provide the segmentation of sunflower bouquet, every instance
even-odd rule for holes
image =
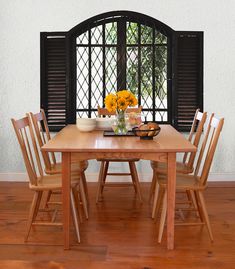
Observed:
[[[118,114],[120,111],[124,111],[128,108],[126,107],[132,107],[136,106],[138,102],[134,94],[127,90],[123,90],[119,91],[114,94],[115,93],[111,93],[105,97],[105,105],[109,112],[113,112],[117,111]]]
[[[105,97],[105,105],[108,111],[111,112],[116,112],[116,120],[113,125],[113,129],[115,134],[122,135],[127,133],[128,132],[128,128],[126,125],[125,116],[125,112],[127,108],[128,107],[132,107],[136,106],[138,102],[134,94],[127,90],[122,90],[115,93],[116,94],[111,93]]]

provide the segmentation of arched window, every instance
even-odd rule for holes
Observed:
[[[104,98],[109,93],[123,89],[127,89],[134,93],[138,98],[138,104],[142,106],[148,121],[170,122],[171,118],[169,111],[169,107],[171,107],[171,101],[168,83],[171,76],[170,70],[171,60],[170,46],[172,33],[171,29],[163,24],[144,15],[130,12],[122,12],[118,13],[109,13],[102,17],[94,17],[93,21],[89,21],[80,28],[72,30],[73,34],[72,42],[75,41],[76,51],[76,112],[79,117],[96,116],[97,105],[104,106]]]
[[[104,106],[105,96],[111,92],[127,89],[133,92],[138,97],[138,104],[142,106],[148,121],[157,121],[161,123],[169,123],[182,130],[186,130],[191,123],[196,108],[202,107],[202,33],[196,32],[176,32],[168,26],[151,17],[135,12],[117,11],[101,14],[91,18],[79,24],[66,33],[41,33],[41,55],[43,55],[41,64],[42,78],[41,92],[42,105],[46,111],[51,129],[59,129],[67,123],[74,123],[77,117],[93,117],[97,115],[97,106]]]

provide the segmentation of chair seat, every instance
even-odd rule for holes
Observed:
[[[86,170],[88,166],[88,161],[81,161],[77,162],[72,162],[71,166],[71,170],[80,173]],[[48,174],[60,174],[62,170],[62,163],[56,163],[51,166],[51,169],[45,169],[45,172]]]
[[[75,159],[72,158],[71,169],[72,178],[71,179],[72,183],[70,184],[73,184],[73,179],[75,183],[78,183],[81,178],[80,186],[81,190],[81,195],[82,203],[86,218],[88,219],[88,210],[87,206],[88,202],[88,191],[85,174],[84,171],[87,169],[88,165],[88,161],[81,161],[73,162]],[[49,175],[49,178],[52,178],[53,175],[62,177],[61,176],[62,170],[62,164],[60,163],[55,163],[57,164],[53,164],[52,169],[49,170],[45,169],[45,173]],[[55,187],[56,186],[61,186],[61,182],[59,182],[55,183]],[[45,178],[45,179],[47,183],[47,178]],[[50,197],[49,195],[48,200],[49,201]]]
[[[201,185],[200,180],[201,179],[197,176],[191,175],[177,174],[176,177],[176,190],[201,190],[205,189],[206,186],[205,185]],[[160,186],[161,187],[166,188],[167,184],[167,179],[166,175],[159,175],[158,179],[158,183]]]
[[[62,186],[62,179],[61,175],[46,175],[42,177],[38,177],[38,185],[36,185],[29,183],[29,187],[31,190],[38,191],[57,190],[61,190]],[[74,174],[72,171],[71,176],[71,188],[75,187],[77,185],[80,178],[78,174],[74,172]]]
[[[167,164],[165,163],[155,161],[151,161],[151,165],[152,169],[153,169],[159,174],[165,174],[167,171]],[[193,168],[188,167],[187,164],[180,162],[176,162],[176,169],[177,173],[185,174],[189,174],[193,172]]]

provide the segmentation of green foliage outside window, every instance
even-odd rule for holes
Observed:
[[[141,85],[141,96],[151,96],[154,90],[157,97],[162,100],[167,96],[167,87],[166,83],[167,73],[167,38],[162,34],[153,28],[133,22],[126,22],[126,57],[127,61],[126,70],[126,80],[127,88],[132,91],[136,95],[138,92],[138,82],[140,79]],[[117,44],[117,22],[106,23],[106,44]],[[138,70],[140,64],[141,66],[141,78],[138,77]],[[153,89],[153,75],[155,80],[155,89]],[[117,63],[113,63],[113,67],[114,69]],[[140,32],[140,40],[139,40],[139,30]],[[153,53],[155,53],[155,58],[153,57]],[[155,59],[155,63],[153,63],[153,59]],[[140,55],[140,61],[138,60]]]

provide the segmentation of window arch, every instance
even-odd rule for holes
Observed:
[[[123,11],[105,13],[97,16],[77,26],[70,31],[70,38],[72,46],[71,63],[75,63],[72,59],[76,59],[76,67],[70,66],[75,75],[72,79],[73,92],[76,93],[76,103],[74,103],[77,116],[96,116],[97,106],[104,106],[104,97],[111,92],[123,89],[127,89],[133,92],[138,98],[138,104],[142,106],[148,121],[171,122],[171,85],[170,81],[171,75],[171,48],[172,29],[160,22],[150,17],[139,13]]]
[[[88,117],[95,116],[98,105],[103,106],[105,96],[112,91],[124,89],[128,89],[137,95],[139,103],[147,115],[147,120],[155,120],[161,123],[167,123],[171,124],[180,131],[189,131],[196,109],[203,110],[203,32],[187,31],[175,31],[165,24],[151,17],[139,13],[126,11],[112,11],[95,16],[77,25],[67,32],[41,32],[41,107],[45,110],[50,130],[56,132],[69,123],[76,123],[76,116]]]

